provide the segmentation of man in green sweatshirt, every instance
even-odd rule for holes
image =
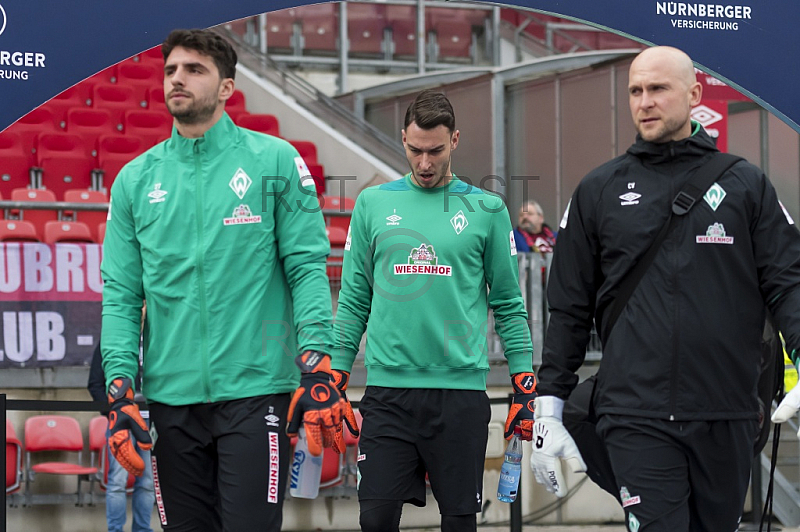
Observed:
[[[344,393],[360,342],[369,320],[365,358],[368,385],[360,406],[363,419],[358,461],[361,531],[398,531],[403,503],[425,506],[426,473],[442,516],[443,532],[476,530],[476,513],[481,511],[484,462],[491,408],[485,391],[488,368],[486,340],[487,314],[491,307],[503,343],[516,397],[506,424],[506,438],[510,438],[516,425],[521,425],[524,438],[530,441],[536,381],[532,372],[532,348],[527,318],[519,285],[516,249],[509,216],[502,199],[459,180],[451,171],[451,154],[460,140],[452,107],[444,94],[426,90],[418,95],[406,113],[402,138],[411,170],[403,179],[364,190],[357,199],[345,247],[342,285],[335,324],[334,379]]]
[[[290,452],[289,437],[304,422],[313,455],[332,443],[344,402],[330,380],[331,302],[325,267],[329,247],[312,180],[301,157],[286,141],[237,127],[223,110],[234,89],[236,53],[228,42],[210,30],[174,30],[163,43],[165,102],[174,119],[172,136],[127,164],[113,183],[102,267],[104,282],[102,353],[111,409],[109,446],[119,463],[138,476],[146,466],[131,445],[131,432],[140,448],[152,448],[152,465],[158,511],[164,530],[199,531],[242,530],[280,531]],[[140,310],[143,298],[148,302],[148,318],[143,334],[143,392],[150,406],[152,439],[139,413],[130,386],[138,367]]]

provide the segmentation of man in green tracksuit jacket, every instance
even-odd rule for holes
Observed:
[[[363,418],[358,467],[359,478],[360,523],[363,531],[398,531],[403,502],[424,506],[426,472],[442,516],[442,531],[476,530],[476,513],[481,510],[484,459],[491,413],[485,390],[489,368],[486,345],[487,309],[491,307],[504,347],[516,395],[506,426],[507,438],[518,424],[529,441],[536,382],[532,372],[532,344],[519,284],[516,251],[510,219],[503,200],[457,179],[450,170],[450,155],[459,143],[452,106],[443,94],[427,91],[418,95],[406,113],[403,141],[412,172],[400,180],[364,190],[357,199],[345,248],[342,285],[335,324],[336,344],[333,359],[334,377],[344,391],[363,333],[369,320],[366,349],[367,387],[360,408]]]
[[[329,247],[312,180],[301,157],[286,141],[236,127],[223,109],[234,88],[236,53],[224,39],[209,30],[174,30],[161,47],[165,60],[165,100],[175,120],[171,138],[147,151],[124,167],[113,184],[102,266],[104,285],[102,336],[103,365],[112,406],[109,445],[120,463],[136,475],[145,468],[130,444],[131,433],[141,447],[150,447],[151,441],[132,398],[130,383],[137,373],[141,300],[147,300],[148,318],[143,334],[143,391],[149,402],[152,423],[152,461],[159,514],[164,530],[281,530],[281,510],[290,453],[286,421],[294,433],[304,417],[312,451],[319,455],[323,435],[331,439],[343,402],[330,380],[328,354],[332,348],[330,291],[324,267]],[[331,400],[316,403],[305,391],[318,380],[331,390]],[[304,374],[294,367],[299,352]]]

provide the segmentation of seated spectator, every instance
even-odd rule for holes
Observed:
[[[520,210],[518,220],[518,225],[514,232],[515,243],[518,251],[523,252],[531,252],[552,253],[556,242],[556,235],[544,221],[544,215],[541,207],[536,201],[530,200],[523,204]]]

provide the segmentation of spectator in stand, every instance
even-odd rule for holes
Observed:
[[[518,226],[514,231],[514,236],[518,252],[531,252],[552,253],[556,240],[556,235],[544,221],[544,215],[541,207],[536,201],[530,200],[523,204],[519,211]]]
[[[123,532],[126,521],[127,497],[126,491],[129,473],[118,463],[110,449],[107,455],[108,465],[108,477],[106,489],[106,518],[109,532]],[[142,475],[135,478],[132,497],[132,532],[152,532],[150,521],[155,499],[152,468],[150,466],[150,451],[137,448],[137,452],[146,466]],[[100,345],[99,341],[92,359],[87,387],[94,401],[107,402],[105,373],[104,375]],[[136,379],[136,401],[141,402],[145,399],[139,393],[141,384],[141,367]],[[141,415],[145,420],[149,420],[148,411],[141,410]],[[142,326],[145,318],[146,305],[142,310]],[[109,414],[107,408],[103,413]]]

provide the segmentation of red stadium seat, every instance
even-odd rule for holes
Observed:
[[[471,57],[472,35],[471,27],[467,25],[446,25],[440,27],[436,32],[440,58],[446,59],[453,58],[467,59]]]
[[[102,211],[77,210],[73,213],[64,212],[65,216],[71,214],[72,218],[76,221],[85,223],[89,227],[94,241],[101,243],[102,240],[97,232],[97,227],[107,219],[107,211]],[[67,190],[64,194],[64,201],[72,203],[88,203],[101,204],[108,203],[108,197],[104,192],[95,190]]]
[[[117,64],[109,66],[93,75],[82,82],[83,83],[89,82],[90,83],[117,83]]]
[[[40,107],[31,111],[14,123],[6,130],[14,133],[18,135],[26,153],[30,153],[30,161],[31,165],[35,165],[35,155],[38,136],[43,133],[49,133],[64,132],[56,122],[52,111],[45,107]]]
[[[91,148],[92,155],[96,157],[96,151],[97,139],[102,135],[114,134],[119,132],[119,122],[114,114],[107,110],[100,108],[75,108],[69,110],[67,114],[67,133],[79,135],[84,138],[85,145]]]
[[[19,490],[21,484],[22,472],[22,446],[20,441],[17,436],[11,421],[7,419],[6,422],[6,495]]]
[[[237,89],[227,101],[225,106],[225,110],[232,119],[235,120],[241,115],[247,113],[246,104],[246,99],[244,93],[240,90]]]
[[[339,5],[331,2],[297,7],[296,13],[302,24],[302,34],[304,42],[304,49],[312,52],[333,53],[337,52]]]
[[[136,110],[139,108],[147,107],[147,102],[142,100],[134,95],[134,89],[130,87],[117,84],[107,84],[98,84],[94,86],[93,96],[94,106],[97,109],[102,109],[107,111],[111,114],[115,124],[115,129],[119,132],[123,127],[125,110]]]
[[[67,89],[44,104],[44,106],[52,112],[55,120],[62,129],[66,127],[67,113],[70,109],[77,108],[88,108],[92,106],[93,98],[93,82],[85,81]]]
[[[295,140],[289,140],[288,142],[293,145],[307,165],[318,164],[317,155],[317,149],[315,144],[309,141]]]
[[[349,49],[349,54],[358,54],[379,55],[383,53],[382,44],[384,30],[387,26],[386,17],[384,6],[368,3],[353,3],[347,5]]]
[[[58,219],[58,210],[23,209],[21,212],[17,213],[24,221],[32,223],[35,228],[35,235],[44,235],[44,226],[49,221],[53,221]],[[14,189],[11,193],[11,201],[37,202],[56,202],[56,196],[52,191],[43,189]]]
[[[149,90],[148,95],[148,109],[154,111],[159,111],[163,112],[168,113],[168,110],[166,106],[165,99],[164,91],[163,87],[154,87]]]
[[[339,454],[332,447],[327,447],[323,449],[323,458],[320,482],[320,489],[331,487],[341,484],[344,480],[344,456]]]
[[[416,25],[416,6],[408,5],[386,5],[386,14],[387,24],[392,30],[394,46],[394,56],[415,56],[417,44],[416,37],[417,30]]]
[[[274,115],[266,114],[243,114],[237,118],[236,123],[241,127],[268,134],[276,137],[280,137],[279,125],[279,121]]]
[[[26,498],[30,498],[30,486],[34,479],[34,474],[48,474],[76,476],[77,480],[76,498],[80,499],[81,482],[85,480],[89,481],[98,471],[97,467],[83,466],[82,461],[82,453],[84,446],[82,434],[80,426],[74,418],[68,416],[46,415],[32,416],[26,420],[24,432],[26,461]],[[69,462],[55,461],[46,461],[34,463],[34,456],[37,452],[57,451],[77,453],[77,459]]]
[[[98,139],[98,167],[102,172],[98,188],[110,191],[112,184],[122,167],[134,158],[145,151],[147,147],[142,139],[136,136],[122,135],[116,135],[112,136],[103,136]]]
[[[35,227],[31,222],[20,220],[0,220],[0,241],[7,242],[39,242],[40,240]]]
[[[294,24],[299,21],[296,19],[297,8],[289,8],[267,14],[267,21],[266,25],[268,50],[272,54],[276,49],[285,50],[292,48],[292,40],[294,29]]]
[[[350,213],[356,204],[354,199],[344,196],[335,196],[323,195],[321,204],[324,210],[329,210],[344,213],[341,215],[325,215],[326,224],[330,227],[337,227],[347,231],[349,228],[351,218]]]
[[[335,210],[341,212],[347,212],[352,211],[355,206],[355,200],[346,196],[323,195],[323,209]]]
[[[117,66],[117,83],[122,86],[128,86],[133,89],[138,99],[146,101],[149,90],[154,87],[162,86],[163,82],[163,68],[161,71],[154,65],[147,63],[136,62],[129,59],[121,62]]]
[[[104,223],[99,224],[97,228],[97,242],[101,244],[104,242],[104,239],[106,231],[106,222],[102,222]]]
[[[140,111],[129,111],[125,113],[125,135],[130,136],[140,137],[144,143],[145,147],[148,148],[170,137],[172,133],[173,118],[168,114],[163,112],[148,110]]]
[[[13,188],[28,187],[32,186],[31,167],[31,154],[23,145],[18,135],[10,130],[0,133],[0,191],[5,191],[8,195]]]
[[[91,454],[91,464],[97,467],[98,471],[95,477],[104,491],[107,487],[109,470],[107,438],[108,419],[104,416],[100,415],[92,418],[89,425],[89,447]],[[133,490],[133,486],[135,481],[135,477],[129,474],[126,489],[130,494]]]
[[[331,247],[343,248],[345,244],[347,235],[347,230],[340,227],[332,226],[326,227],[326,231]]]
[[[326,190],[325,171],[323,165],[317,164],[307,164],[310,173],[314,180],[316,191],[319,194],[325,194]]]
[[[50,221],[45,224],[43,236],[43,242],[50,244],[54,244],[60,242],[68,242],[72,243],[87,242],[95,242],[88,225],[82,222],[58,221]]]
[[[94,171],[97,167],[94,155],[97,138],[89,134],[53,133],[39,135],[37,142],[37,165],[41,170],[41,181],[39,185],[53,191],[59,198],[63,196],[65,190],[73,188],[92,188],[96,183]],[[75,126],[80,130],[83,126]],[[91,125],[85,127],[91,130]],[[110,119],[106,113],[106,118]]]
[[[163,72],[164,62],[163,55],[161,51],[161,46],[157,45],[142,52],[131,58],[132,61],[144,64],[148,64],[157,68],[159,72]]]
[[[479,24],[479,20],[473,13],[477,10],[444,8],[431,8],[425,12],[429,20],[428,30],[435,30],[440,58],[467,59],[471,57],[472,34],[472,24]]]

